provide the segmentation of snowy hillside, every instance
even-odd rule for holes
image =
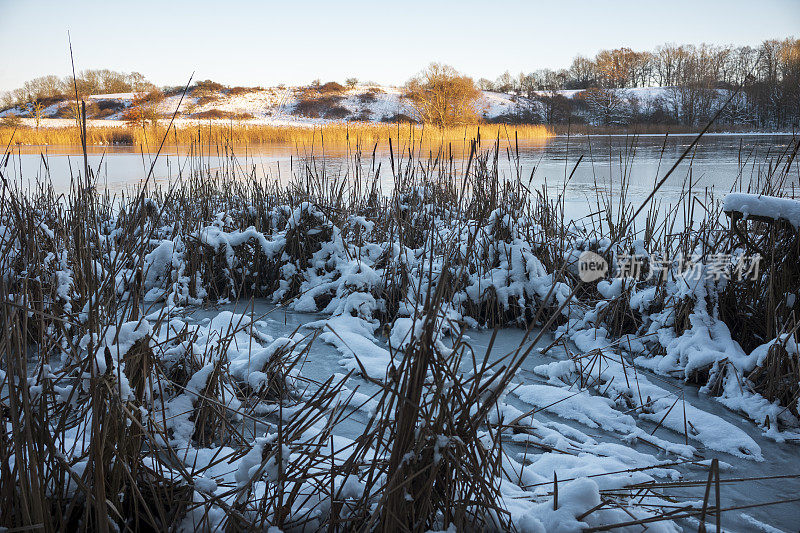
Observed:
[[[182,88],[144,93],[97,94],[86,97],[87,117],[95,125],[117,126],[136,121],[136,113],[148,112],[148,119],[170,119],[177,109],[176,122],[182,124],[215,122],[283,126],[311,126],[329,123],[353,122],[382,123],[414,120],[414,113],[401,87],[366,85],[347,88],[333,82],[317,87],[227,87],[211,82],[200,82],[213,84],[212,88],[194,86],[182,97]],[[730,94],[725,90],[694,91],[676,87],[645,87],[647,88],[538,91],[526,96],[484,90],[475,104],[476,112],[484,121],[515,124],[586,124],[604,126],[635,124],[675,124],[694,125],[705,124]],[[14,115],[30,126],[35,124],[54,127],[71,125],[74,115],[74,104],[71,99],[51,100],[35,108],[33,104],[20,105],[0,111],[0,119]],[[750,124],[747,99],[741,95],[728,105],[725,115],[717,119],[722,124]]]

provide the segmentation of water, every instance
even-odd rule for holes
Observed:
[[[520,142],[518,157],[505,142],[498,161],[501,176],[506,179],[519,179],[531,188],[547,187],[549,194],[563,193],[577,215],[591,212],[598,191],[617,197],[623,180],[628,181],[628,198],[633,202],[644,199],[695,138],[691,135],[637,136],[557,137],[541,141]],[[272,145],[238,149],[234,162],[213,150],[206,154],[190,154],[186,148],[167,147],[156,160],[154,152],[143,152],[133,147],[91,147],[88,162],[97,179],[98,187],[119,192],[142,181],[152,171],[152,181],[164,183],[188,174],[190,169],[201,167],[215,171],[233,163],[244,174],[254,174],[258,179],[278,179],[285,183],[312,151],[302,148]],[[705,136],[671,175],[659,192],[657,200],[674,204],[690,182],[695,194],[702,196],[706,188],[721,195],[764,172],[771,161],[786,151],[793,141],[791,135],[750,135],[719,134]],[[69,192],[71,178],[83,172],[82,154],[74,148],[51,147],[21,147],[10,157],[3,172],[6,178],[26,186],[43,177],[49,178],[57,192]],[[344,150],[326,150],[324,155],[318,147],[313,153],[316,166],[331,174],[353,174],[353,163]],[[385,191],[392,186],[388,148],[379,146],[374,163],[369,152],[364,154],[362,169],[366,172],[381,165],[381,183]],[[455,166],[466,166],[467,153],[463,146],[454,146]],[[800,174],[795,170],[787,187],[798,187]],[[489,149],[492,143],[484,141],[482,149]]]

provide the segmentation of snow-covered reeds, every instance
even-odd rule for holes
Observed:
[[[215,170],[200,160],[165,187],[149,183],[116,198],[95,189],[90,175],[76,178],[70,195],[57,197],[44,179],[28,192],[4,181],[0,200],[1,402],[7,433],[0,446],[0,526],[60,530],[220,529],[349,530],[505,529],[563,519],[598,528],[618,522],[647,523],[671,520],[669,507],[642,497],[636,483],[599,492],[596,486],[558,476],[546,494],[528,491],[538,478],[504,448],[523,441],[544,453],[574,455],[540,439],[535,413],[515,412],[503,398],[542,335],[550,334],[574,356],[535,369],[548,380],[576,386],[657,424],[683,434],[684,445],[670,444],[637,428],[627,435],[687,462],[694,457],[693,441],[716,450],[731,438],[675,396],[656,398],[641,369],[695,381],[777,434],[796,423],[798,309],[797,228],[778,220],[734,220],[730,230],[718,202],[686,185],[680,208],[649,207],[641,220],[623,191],[596,197],[598,217],[576,222],[565,217],[564,197],[551,189],[531,190],[524,176],[501,177],[501,164],[516,168],[514,150],[483,139],[469,140],[467,164],[458,164],[446,145],[430,152],[413,143],[390,144],[390,169],[377,167],[369,144],[354,144],[346,173],[333,175],[310,154],[287,185],[259,180],[230,153]],[[706,269],[714,254],[760,251],[769,255],[759,276],[734,282],[692,280],[670,262],[681,252]],[[268,338],[258,331],[253,298],[266,298],[284,310],[318,313],[316,321],[284,338]],[[519,347],[507,354],[475,353],[463,335],[466,327],[519,327],[527,332]],[[300,372],[321,342],[335,346],[347,373],[314,380]],[[575,260],[586,250],[602,255],[611,267],[605,279],[581,282]],[[792,175],[796,141],[758,188],[776,196],[787,192],[778,182]],[[357,410],[369,413],[361,433],[348,439],[335,432]],[[199,324],[186,318],[192,309],[224,304],[236,307]],[[725,449],[744,458],[760,459],[756,444],[738,440]],[[621,256],[641,257],[645,270],[624,275]],[[357,375],[371,387],[369,395],[346,387],[347,378]],[[388,175],[394,186],[387,194],[378,185]],[[669,263],[658,275],[649,276],[661,258]],[[570,498],[580,491],[587,495],[577,507]]]

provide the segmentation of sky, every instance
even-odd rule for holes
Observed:
[[[385,3],[370,1],[195,1],[141,0],[135,2],[0,0],[0,92],[19,87],[27,80],[44,74],[68,75],[71,71],[67,31],[71,36],[76,69],[105,68],[126,72],[137,71],[158,85],[183,85],[194,71],[195,79],[212,79],[228,85],[306,84],[315,79],[341,81],[348,77],[385,84],[401,84],[432,61],[448,63],[467,75],[492,79],[508,69],[513,73],[568,66],[577,53],[591,57],[600,49],[624,47],[648,51],[665,42],[755,45],[768,38],[800,37],[800,0],[659,0],[479,1],[406,1]]]

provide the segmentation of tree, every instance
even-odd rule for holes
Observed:
[[[472,79],[461,74],[450,66],[432,62],[428,67],[411,79],[406,85],[406,96],[412,107],[418,121],[440,127],[448,127],[478,122],[478,112],[476,105],[480,93]]]
[[[37,129],[40,127],[43,116],[44,107],[42,103],[38,100],[33,102],[33,113],[34,117],[35,125]]]
[[[126,76],[127,86],[125,93],[129,91],[138,92],[142,92],[155,89],[155,85],[150,82],[140,73],[135,71]]]
[[[159,90],[155,89],[146,93],[135,93],[132,103],[125,111],[121,117],[130,125],[144,127],[150,122],[153,126],[157,125],[159,114],[158,106],[165,98],[164,93]]]
[[[486,78],[480,78],[477,83],[479,88],[484,91],[494,91],[495,89],[495,83],[490,80]]]
[[[542,121],[548,124],[553,124],[566,122],[570,117],[572,110],[572,101],[564,96],[554,91],[545,91],[536,95],[535,99],[539,103],[538,107]]]
[[[596,83],[597,73],[596,64],[591,60],[583,56],[579,55],[574,58],[568,71],[569,75],[567,85],[569,89],[587,89]]]
[[[532,74],[528,74],[526,75],[520,74],[519,85],[520,83],[520,92],[525,95],[529,99],[534,97],[537,89],[537,84],[535,76]]]
[[[351,89],[355,88],[358,84],[358,78],[354,77],[350,77],[345,80],[345,82],[346,86]]]
[[[621,48],[613,50],[603,50],[597,54],[595,61],[600,79],[602,80],[604,86],[615,88],[627,87],[635,83],[635,75],[637,64],[641,62],[639,54],[628,48]]]
[[[508,71],[506,71],[498,77],[495,83],[495,88],[498,92],[509,93],[515,88],[515,81],[513,75]]]
[[[586,103],[595,122],[605,125],[620,124],[626,123],[630,115],[626,100],[615,89],[595,88],[591,88],[581,93],[581,97]]]

